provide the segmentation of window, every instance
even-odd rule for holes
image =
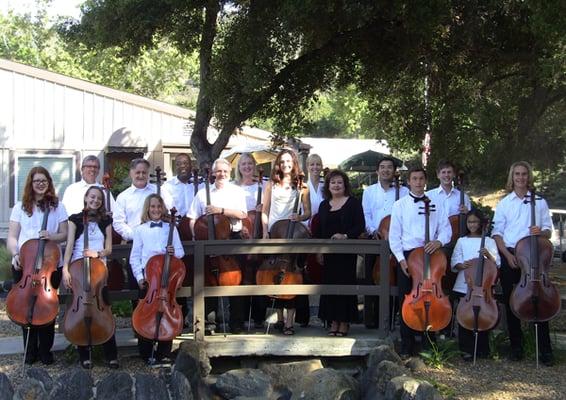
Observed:
[[[31,169],[36,166],[42,166],[48,170],[52,178],[57,195],[61,198],[67,186],[75,181],[75,155],[61,154],[62,155],[46,154],[44,155],[25,155],[17,156],[15,160],[15,174],[16,180],[14,190],[14,195],[15,201],[20,201],[22,197],[25,183],[28,174]]]

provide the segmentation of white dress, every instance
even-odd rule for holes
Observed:
[[[268,231],[270,231],[273,224],[278,221],[284,219],[288,219],[293,212],[293,208],[297,194],[297,190],[290,187],[286,189],[277,184],[272,184],[271,197],[271,201],[268,220]]]

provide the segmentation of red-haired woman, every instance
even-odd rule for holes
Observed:
[[[14,282],[18,282],[22,276],[19,254],[20,249],[25,242],[31,239],[45,239],[57,242],[63,242],[67,236],[67,214],[64,207],[59,201],[49,172],[44,167],[38,166],[31,169],[26,179],[22,200],[14,206],[10,218],[7,245],[8,249],[13,256],[12,267]],[[54,360],[51,351],[54,340],[54,330],[55,322],[41,327],[32,326],[29,330],[29,341],[27,328],[23,328],[24,347],[28,340],[28,347],[25,360],[26,364],[32,364],[39,358],[44,365],[52,364]],[[51,275],[52,286],[58,288],[61,278],[61,262],[56,272]],[[49,212],[46,230],[41,230],[44,213],[49,208]]]
[[[300,222],[307,222],[311,215],[308,187],[304,184],[302,188],[298,188],[299,177],[302,173],[300,169],[297,156],[292,150],[284,149],[278,155],[274,163],[274,167],[272,171],[270,179],[265,188],[265,193],[262,214],[263,238],[269,238],[273,224],[279,220],[288,219]],[[283,329],[283,333],[287,335],[294,335],[294,321],[297,296],[293,299],[276,302],[276,306],[278,315],[278,321],[275,327]],[[297,191],[301,191],[301,199],[302,213],[294,213],[293,207],[299,192]],[[287,309],[287,318],[283,320],[283,308]],[[303,258],[299,256],[299,261]]]

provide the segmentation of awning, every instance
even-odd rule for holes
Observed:
[[[148,150],[148,146],[144,138],[140,136],[126,127],[122,127],[112,133],[107,145],[106,150],[107,153],[121,152],[125,152],[146,153]]]

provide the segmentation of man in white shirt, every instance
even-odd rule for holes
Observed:
[[[210,188],[210,205],[207,205],[206,198],[206,190],[202,189],[198,192],[192,203],[187,215],[190,219],[191,228],[194,238],[194,228],[196,220],[203,215],[224,215],[230,219],[231,231],[231,239],[241,239],[242,219],[247,218],[247,208],[244,191],[239,187],[229,182],[231,169],[231,165],[226,159],[217,159],[213,164],[212,169],[216,179],[214,184]],[[233,297],[230,297],[230,329],[232,333],[241,333],[243,325],[245,311],[243,298],[241,296]],[[213,310],[209,301],[207,307],[207,314]]]
[[[168,209],[175,207],[179,216],[186,216],[194,198],[195,194],[195,188],[194,183],[190,181],[192,170],[191,160],[188,154],[183,153],[177,155],[175,158],[175,171],[177,175],[164,183],[161,189],[164,199],[167,198],[166,205]]]
[[[521,269],[514,252],[515,247],[521,239],[530,235],[539,235],[548,239],[551,237],[552,223],[550,212],[547,203],[544,199],[536,199],[535,206],[535,219],[536,225],[531,226],[531,210],[530,197],[533,178],[531,165],[524,161],[514,162],[510,168],[506,188],[509,193],[498,204],[495,211],[492,236],[496,243],[501,256],[500,278],[503,292],[503,299],[506,309],[506,316],[511,346],[510,358],[515,361],[519,361],[524,357],[523,346],[523,338],[520,321],[511,310],[509,303],[514,286],[521,279]],[[554,363],[550,339],[548,322],[540,322],[538,336],[540,359],[543,364],[550,366]]]
[[[88,155],[82,160],[81,171],[82,178],[80,181],[70,184],[65,190],[62,201],[69,216],[81,212],[84,208],[84,196],[88,188],[92,186],[97,186],[102,187],[103,185],[96,180],[100,170],[100,160],[94,155]],[[115,203],[112,194],[110,197],[111,205],[110,209],[114,209]],[[107,211],[108,209],[108,205],[106,205]]]
[[[362,197],[362,203],[364,214],[367,233],[370,238],[379,238],[378,230],[383,219],[391,214],[393,204],[397,199],[397,190],[394,184],[394,180],[397,167],[393,158],[389,157],[384,157],[378,162],[376,171],[378,178],[378,182],[365,188]],[[364,322],[367,328],[377,328],[379,317],[379,296],[365,296],[364,301]],[[365,271],[366,283],[373,284],[372,273],[376,259],[376,255],[365,254]],[[405,186],[399,186],[399,198],[406,196],[409,191]],[[395,304],[392,302],[392,312],[395,312]],[[386,237],[381,239],[389,239]]]
[[[443,246],[450,242],[451,234],[451,228],[441,206],[435,212],[431,212],[429,220],[429,227],[430,241],[425,244],[425,217],[422,213],[425,186],[427,181],[426,171],[421,168],[414,168],[409,171],[408,182],[410,189],[409,195],[398,201],[393,205],[389,237],[390,247],[399,264],[398,274],[399,304],[402,306],[405,295],[411,292],[412,286],[412,280],[409,274],[407,260],[411,252],[416,248],[423,247],[426,253],[432,254]],[[409,328],[401,318],[400,324],[401,344],[400,356],[404,358],[414,354],[415,331]],[[428,344],[427,339],[423,337],[423,344]],[[436,205],[431,202],[431,208]]]
[[[113,215],[113,226],[116,231],[125,240],[130,242],[133,238],[133,229],[140,224],[143,205],[145,199],[149,194],[156,193],[156,186],[148,182],[150,165],[148,161],[142,158],[137,158],[131,161],[129,174],[132,181],[132,185],[121,193],[117,197]]]

